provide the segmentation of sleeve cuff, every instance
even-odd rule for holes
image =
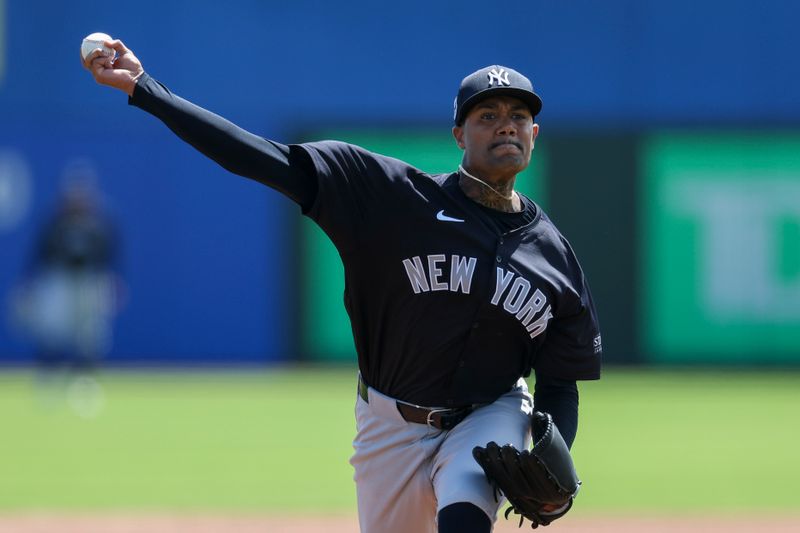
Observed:
[[[133,94],[128,97],[128,105],[138,106],[136,105],[141,99],[142,94],[144,90],[144,84],[151,78],[147,72],[143,72],[141,76],[136,80],[134,89]]]

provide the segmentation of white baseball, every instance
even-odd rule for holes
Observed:
[[[105,55],[113,57],[114,53],[114,50],[104,45],[104,41],[111,41],[112,39],[108,34],[97,32],[99,33],[92,33],[84,38],[81,45],[81,54],[84,60],[86,59],[89,54],[96,49],[101,49]]]

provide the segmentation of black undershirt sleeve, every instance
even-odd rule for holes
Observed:
[[[554,422],[570,449],[577,435],[579,398],[577,384],[575,380],[566,380],[554,378],[537,372],[535,377],[534,410],[550,413]]]
[[[297,146],[288,146],[259,137],[239,127],[227,120],[172,93],[161,83],[144,73],[137,82],[129,103],[157,117],[183,140],[230,172],[262,183],[286,195],[307,211],[314,202],[318,187],[312,161],[305,151]]]

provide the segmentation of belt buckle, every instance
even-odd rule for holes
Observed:
[[[437,429],[442,429],[434,427],[434,422],[431,418],[437,413],[445,413],[452,410],[445,408],[432,408],[428,413],[426,417],[426,422],[428,426]]]

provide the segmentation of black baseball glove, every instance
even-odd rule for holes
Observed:
[[[495,442],[489,442],[486,447],[474,447],[473,457],[481,466],[494,489],[496,498],[499,490],[506,497],[511,505],[506,511],[505,518],[512,512],[520,515],[520,528],[525,518],[532,522],[532,528],[549,525],[552,521],[565,515],[570,509],[581,484],[578,478],[567,446],[549,414],[535,411],[532,415],[532,432],[534,445],[531,450],[518,451],[513,445],[498,446]]]

